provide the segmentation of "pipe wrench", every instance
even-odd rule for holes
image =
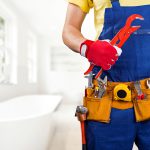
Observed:
[[[133,33],[138,30],[141,26],[131,26],[132,22],[137,19],[141,20],[145,20],[144,19],[141,15],[137,14],[132,14],[134,15],[129,16],[127,19],[125,26],[122,28],[120,30],[110,42],[111,45],[114,45],[119,47],[120,49],[124,44],[127,40],[128,40],[132,33]],[[96,64],[91,63],[91,64],[89,68],[84,74],[85,75],[89,74],[93,69],[95,65]],[[103,70],[104,69],[100,69],[100,70],[95,77],[96,79],[102,74]]]

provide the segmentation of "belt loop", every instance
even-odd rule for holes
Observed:
[[[120,4],[119,0],[110,0],[113,8],[120,8]]]

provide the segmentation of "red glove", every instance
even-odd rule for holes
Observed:
[[[109,70],[114,63],[118,60],[118,56],[120,56],[122,51],[121,49],[115,46],[113,46],[108,42],[110,41],[99,41],[101,40],[93,41],[87,40],[81,44],[80,49],[80,53],[81,55],[86,57],[89,61],[89,62],[93,63],[98,66],[102,67],[103,70]]]

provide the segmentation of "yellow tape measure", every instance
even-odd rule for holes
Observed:
[[[124,84],[119,84],[116,86],[115,87],[113,92],[114,100],[116,100],[131,101],[131,90],[129,86]]]

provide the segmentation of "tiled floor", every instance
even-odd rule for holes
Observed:
[[[55,119],[57,124],[55,133],[52,141],[50,150],[81,150],[80,128],[80,124],[79,123],[75,117],[74,115],[75,113],[76,105],[63,105],[65,106],[61,106],[59,110],[55,113],[55,117],[58,119]]]
[[[54,115],[56,119],[55,120],[57,124],[53,139],[51,143],[51,147],[50,150],[81,150],[81,142],[80,129],[80,125],[79,123],[74,116],[74,112],[76,107],[76,105],[62,105],[58,111],[54,113],[56,114]],[[133,150],[137,150],[136,146],[135,148],[134,146]]]

